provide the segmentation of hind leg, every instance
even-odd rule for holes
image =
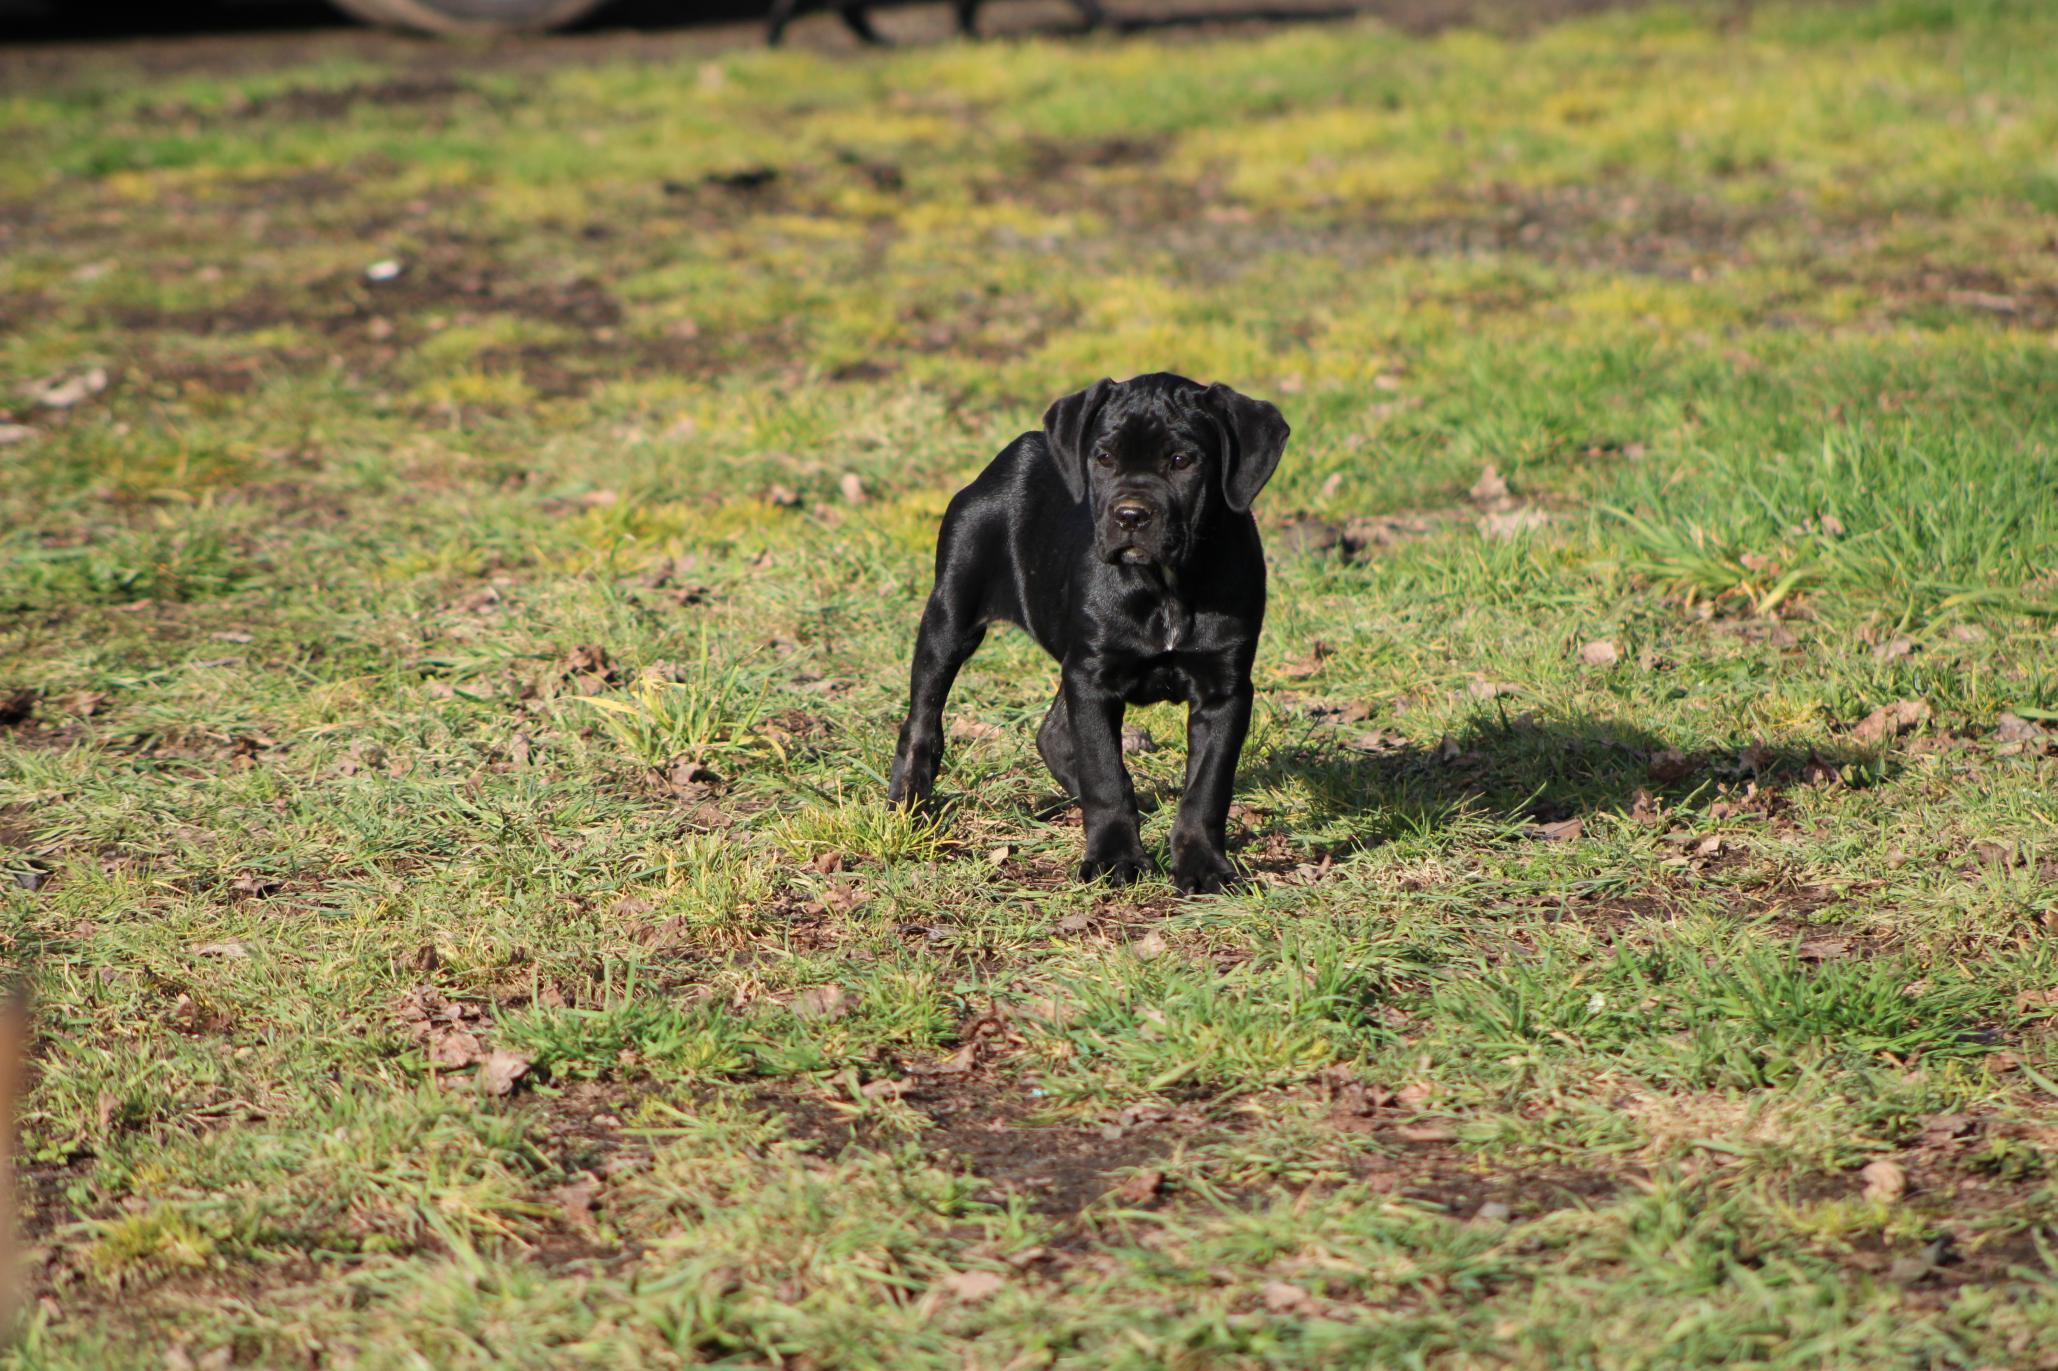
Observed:
[[[784,32],[798,10],[799,0],[775,0],[769,15],[766,39],[767,46],[778,46],[782,41]]]
[[[942,711],[957,673],[983,639],[986,625],[971,615],[966,598],[940,579],[924,612],[918,634],[911,673],[909,712],[900,730],[889,780],[889,802],[915,808],[927,803],[932,793],[943,750]]]
[[[1036,747],[1069,802],[1077,800],[1079,793],[1077,775],[1076,747],[1064,696],[1060,690],[1036,735]]]
[[[891,46],[890,42],[874,28],[864,5],[860,3],[847,3],[840,6],[839,12],[845,24],[860,41],[870,46]]]

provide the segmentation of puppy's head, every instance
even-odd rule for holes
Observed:
[[[1073,500],[1086,502],[1093,522],[1096,555],[1112,564],[1148,564],[1177,569],[1216,510],[1247,511],[1281,458],[1290,429],[1277,409],[1220,384],[1206,386],[1169,373],[1155,373],[1118,383],[1105,379],[1053,403],[1043,419],[1050,452]]]

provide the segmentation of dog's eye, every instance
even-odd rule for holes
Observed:
[[[1113,454],[1105,449],[1095,452],[1093,460],[1100,466],[1109,466],[1113,464]]]
[[[1169,463],[1173,469],[1184,469],[1192,465],[1194,458],[1190,452],[1178,451],[1171,454],[1169,458]]]

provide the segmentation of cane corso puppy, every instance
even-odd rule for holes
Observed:
[[[1157,870],[1140,841],[1137,805],[1119,741],[1125,704],[1178,700],[1189,705],[1186,784],[1171,838],[1172,878],[1184,893],[1215,892],[1235,878],[1225,850],[1225,824],[1252,705],[1251,670],[1265,609],[1265,567],[1251,505],[1280,460],[1290,429],[1277,408],[1229,389],[1159,372],[1118,383],[1104,379],[1049,406],[1039,432],[1020,435],[948,506],[939,534],[935,586],[920,623],[913,661],[910,711],[901,729],[888,787],[892,802],[920,806],[932,793],[943,748],[942,710],[956,675],[996,620],[1024,627],[1061,665],[1061,687],[1037,735],[1037,748],[1061,787],[1082,805],[1086,851],[1079,877],[1126,885]]]
[[[848,28],[864,43],[883,46],[886,41],[871,24],[865,0],[830,0]],[[766,38],[767,44],[777,46],[782,40],[784,31],[801,7],[802,0],[775,0],[769,18]],[[982,0],[953,0],[958,31],[967,38],[977,37],[977,16]],[[1105,22],[1107,15],[1098,0],[1071,0],[1090,30]]]

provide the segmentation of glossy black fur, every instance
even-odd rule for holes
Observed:
[[[871,24],[866,4],[861,0],[831,0],[835,8],[846,24],[859,39],[867,44],[884,45],[886,41]],[[768,23],[766,40],[769,45],[778,45],[782,40],[784,31],[801,7],[802,0],[774,0]],[[954,8],[959,32],[966,37],[977,37],[977,14],[982,0],[955,0]],[[1088,28],[1096,28],[1106,21],[1107,15],[1098,0],[1072,0],[1073,6],[1079,10]]]
[[[913,662],[910,711],[900,731],[888,792],[894,803],[922,804],[932,792],[943,749],[942,709],[957,672],[996,620],[1024,627],[1061,665],[1061,687],[1037,736],[1038,749],[1060,785],[1082,805],[1086,837],[1081,879],[1127,884],[1157,869],[1140,841],[1136,800],[1119,745],[1126,704],[1182,700],[1189,705],[1187,778],[1172,837],[1172,878],[1188,894],[1217,891],[1235,877],[1225,850],[1225,825],[1252,704],[1251,670],[1265,609],[1265,568],[1250,504],[1276,467],[1290,430],[1276,408],[1228,389],[1158,372],[1118,384],[1106,379],[1051,405],[1042,430],[1017,437],[949,506],[940,528],[935,586],[921,621]]]

